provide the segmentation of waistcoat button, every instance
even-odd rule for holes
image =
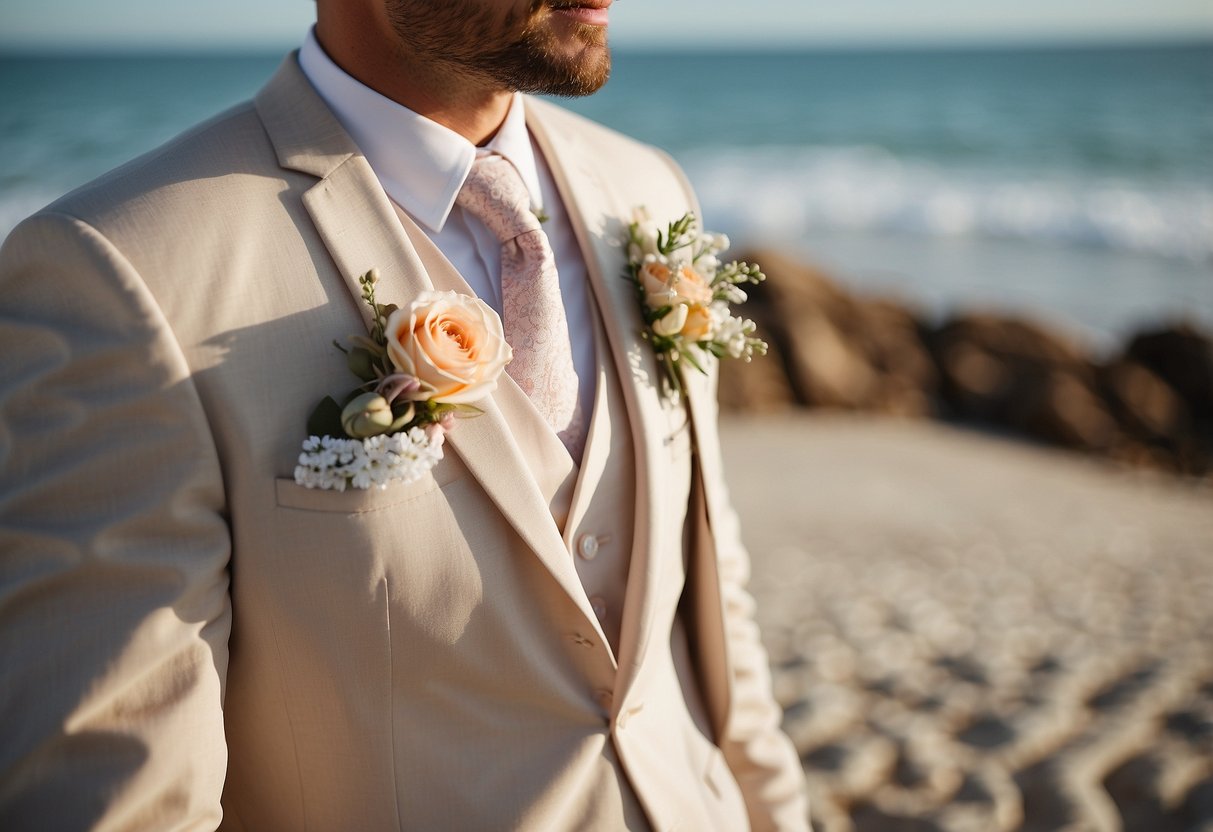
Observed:
[[[585,560],[591,560],[596,557],[599,551],[599,540],[593,535],[587,533],[580,536],[577,547],[579,553]]]

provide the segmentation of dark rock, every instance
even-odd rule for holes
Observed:
[[[773,250],[747,253],[742,259],[760,263],[769,279],[753,289],[743,313],[757,322],[760,335],[770,342],[780,356],[794,401],[803,405],[874,411],[902,415],[929,415],[932,411],[936,379],[934,365],[920,339],[918,322],[911,311],[892,301],[859,298],[846,292],[821,271]],[[733,376],[751,367],[729,368]]]
[[[943,398],[955,416],[1010,427],[1053,443],[1089,450],[1106,450],[1118,440],[1119,427],[1096,390],[1094,368],[1075,343],[1036,324],[1012,318],[977,313],[957,316],[930,336],[929,342],[941,373]]]
[[[1189,430],[1191,421],[1187,405],[1164,380],[1140,363],[1122,359],[1099,368],[1098,374],[1101,391],[1126,432],[1138,438],[1173,446],[1178,438]]]
[[[921,338],[922,325],[910,310],[898,303],[882,299],[868,299],[860,303],[861,342],[867,356],[882,378],[880,395],[884,410],[897,415],[912,416],[927,416],[934,411],[932,400],[938,388],[938,377],[934,363]]]
[[[739,311],[757,322],[760,336],[770,343],[770,355],[750,363],[723,362],[719,398],[723,409],[750,412],[772,411],[795,405],[849,409],[915,417],[942,415],[999,426],[1055,444],[1108,456],[1130,464],[1200,475],[1213,471],[1213,338],[1185,324],[1164,327],[1135,336],[1122,356],[1102,366],[1094,362],[1086,349],[1065,335],[1028,320],[991,313],[964,313],[933,329],[902,302],[851,294],[815,267],[779,251],[759,249],[740,258],[761,264],[769,279],[750,290],[750,301]]]
[[[762,357],[757,357],[749,363],[730,360],[722,362],[717,399],[723,410],[751,413],[769,413],[786,409],[796,403],[785,367],[785,361],[777,343],[771,342],[768,354]]]
[[[1207,428],[1213,427],[1213,338],[1188,324],[1181,323],[1154,330],[1140,333],[1132,338],[1125,351],[1125,359],[1136,362],[1150,370],[1167,383],[1186,404],[1193,419]]]
[[[1008,402],[1007,414],[1011,426],[1019,429],[1031,436],[1065,446],[1091,451],[1108,451],[1120,437],[1118,426],[1105,404],[1079,374],[1060,370],[1042,373],[1037,377],[1025,379],[1021,382],[1021,396]]]
[[[1189,350],[1185,357],[1192,361],[1184,365],[1185,350],[1175,348],[1176,343],[1189,347],[1210,342],[1206,336],[1181,328],[1135,338],[1124,356],[1098,369],[1100,388],[1127,439],[1113,451],[1113,456],[1141,467],[1155,467],[1201,476],[1213,470],[1213,414],[1199,411],[1202,393],[1198,380],[1201,349]],[[1163,368],[1187,390],[1186,396],[1152,367],[1127,357],[1136,350],[1139,354],[1151,356],[1154,368]],[[1143,350],[1141,344],[1152,345]]]

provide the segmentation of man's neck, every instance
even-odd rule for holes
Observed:
[[[497,132],[509,111],[512,99],[511,91],[454,75],[443,67],[403,53],[397,48],[375,48],[343,36],[353,31],[338,25],[325,26],[326,20],[322,14],[316,27],[316,38],[333,62],[355,79],[384,96],[458,133],[477,146],[485,145]]]

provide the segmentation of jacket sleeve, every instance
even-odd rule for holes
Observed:
[[[212,829],[218,826],[226,760],[222,707],[230,618],[227,569],[230,547],[217,454],[184,357],[149,289],[122,255],[94,228],[71,216],[45,212],[18,226],[0,252],[0,653],[0,829]]]
[[[707,503],[699,513],[706,516],[715,559],[722,621],[719,626],[724,648],[724,659],[718,671],[725,675],[728,694],[723,725],[718,725],[718,743],[745,799],[751,827],[755,830],[807,830],[809,826],[804,777],[798,753],[780,727],[782,711],[774,699],[768,657],[754,616],[757,605],[747,589],[750,573],[750,559],[741,539],[739,519],[731,504],[721,466],[715,390],[717,377],[715,364],[710,376],[689,383],[702,488],[694,497]]]

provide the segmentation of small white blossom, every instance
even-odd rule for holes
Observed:
[[[360,489],[383,489],[393,482],[409,483],[417,480],[442,459],[442,441],[433,441],[424,429],[415,427],[408,431],[389,435],[380,435],[361,440],[311,436],[304,441],[294,474],[296,483],[307,488],[342,491],[349,487]]]
[[[696,269],[710,282],[713,280],[720,265],[719,259],[713,254],[703,254],[695,263]]]
[[[754,330],[754,325],[751,321],[734,316],[730,313],[728,303],[718,301],[712,305],[714,324],[715,341],[725,348],[731,358],[749,358],[752,354],[752,347],[749,341],[749,336]]]
[[[720,299],[731,304],[735,304],[744,303],[748,298],[747,293],[737,285],[723,281],[715,287],[716,293]]]

